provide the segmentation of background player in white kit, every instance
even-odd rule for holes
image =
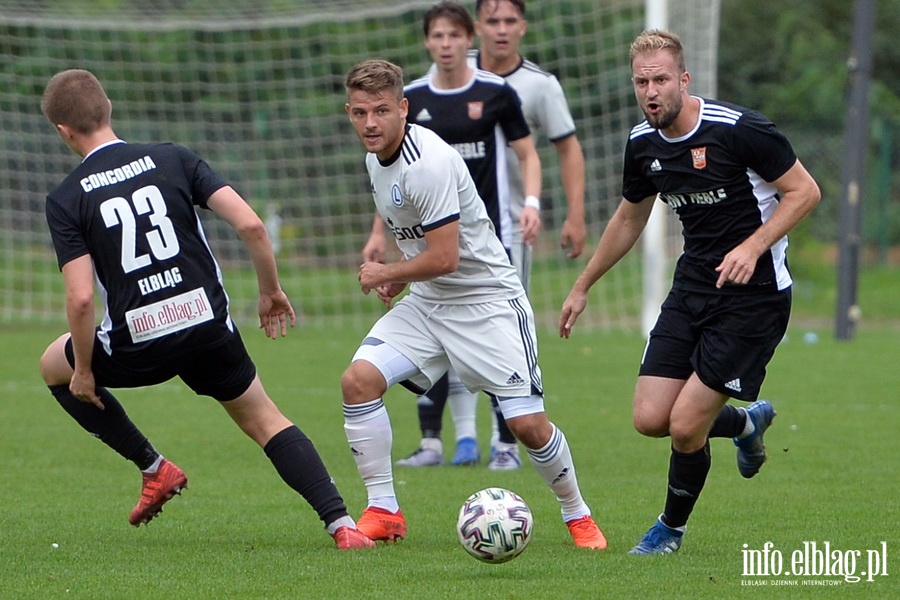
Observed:
[[[520,54],[519,47],[527,29],[525,0],[477,0],[475,6],[475,28],[480,48],[469,52],[469,65],[501,76],[515,89],[520,98],[523,114],[536,142],[540,133],[553,144],[558,155],[562,182],[567,204],[566,217],[560,229],[560,246],[568,251],[568,258],[576,258],[582,254],[586,237],[584,200],[585,194],[585,166],[583,153],[564,92],[557,78]],[[499,411],[495,412],[488,469],[509,470],[519,467],[518,447]],[[515,155],[506,150],[510,214],[513,223],[519,223],[521,214],[526,205],[526,195]],[[521,228],[515,227],[512,232],[511,259],[522,281],[526,293],[530,294],[533,244],[524,242]]]
[[[496,395],[513,431],[527,448],[530,459],[561,503],[563,517],[577,547],[604,549],[607,544],[582,497],[565,435],[545,417],[533,314],[517,275],[495,233],[462,156],[429,130],[406,123],[407,107],[400,68],[384,60],[367,60],[353,67],[346,79],[348,116],[367,152],[366,160],[377,210],[394,235],[405,260],[393,263],[365,262],[357,275],[364,294],[374,290],[386,306],[410,283],[410,293],[388,311],[370,330],[341,378],[346,435],[368,494],[367,506],[356,526],[373,540],[398,540],[406,536],[407,527],[394,490],[391,461],[392,429],[382,396],[390,386],[401,381],[426,390],[453,365],[468,389]],[[490,320],[490,339],[482,333]]]
[[[582,254],[586,237],[584,207],[585,185],[585,168],[583,151],[576,135],[576,128],[568,106],[564,92],[557,78],[520,54],[519,46],[527,30],[524,0],[477,0],[475,7],[476,16],[475,27],[480,49],[469,51],[470,65],[500,75],[515,89],[521,100],[522,111],[534,138],[540,132],[553,144],[559,157],[562,182],[567,204],[567,214],[560,230],[560,246],[568,251],[568,258],[576,258]],[[516,160],[507,151],[507,166],[510,188],[510,207],[512,220],[515,224],[525,205],[526,196]],[[530,287],[531,245],[522,243],[521,230],[513,230],[513,262],[527,291]]]

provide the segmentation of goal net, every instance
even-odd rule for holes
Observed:
[[[432,1],[260,0],[255,2],[182,0],[85,2],[74,0],[35,3],[29,0],[0,0],[0,190],[0,323],[64,322],[64,291],[43,214],[44,196],[74,168],[79,158],[67,150],[40,113],[39,102],[46,80],[63,68],[86,68],[99,76],[113,102],[113,126],[125,141],[172,141],[192,148],[248,199],[266,221],[277,248],[283,284],[306,325],[315,327],[338,319],[364,327],[384,310],[377,300],[359,293],[356,272],[372,220],[373,208],[361,148],[344,114],[344,74],[360,59],[379,56],[403,66],[408,81],[427,71],[430,62],[422,42],[421,17]],[[629,80],[628,45],[647,23],[645,0],[561,0],[528,3],[529,30],[522,45],[523,54],[558,76],[566,92],[586,157],[588,241],[583,256],[571,261],[559,246],[559,230],[566,213],[557,157],[546,139],[537,139],[544,168],[544,231],[536,248],[531,297],[541,325],[554,325],[563,301],[620,198],[622,152],[628,131],[640,118]],[[639,328],[643,285],[640,251],[633,252],[594,288],[581,327]],[[235,234],[212,214],[203,214],[204,226],[223,271],[236,319],[251,322],[255,319],[256,281],[247,255]],[[706,53],[700,66],[687,50],[695,85],[714,82],[718,0],[686,0],[668,8],[669,26]],[[668,264],[678,252],[678,224],[669,227],[665,246]]]

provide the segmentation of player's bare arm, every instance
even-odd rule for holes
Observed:
[[[228,185],[214,192],[207,202],[209,208],[231,225],[236,231],[250,254],[257,275],[259,291],[258,312],[260,320],[260,328],[264,330],[266,336],[273,339],[286,335],[288,321],[292,327],[296,325],[296,316],[289,300],[280,285],[275,258],[268,233],[263,222],[256,213],[236,191]]]
[[[523,188],[526,198],[532,196],[540,199],[542,181],[541,180],[541,166],[540,159],[535,147],[533,136],[529,135],[517,140],[509,142],[519,161],[523,184]],[[523,242],[527,245],[533,244],[536,240],[541,228],[541,222],[539,210],[534,207],[525,206],[519,221],[523,231]]]
[[[626,255],[638,240],[646,225],[654,205],[656,196],[651,196],[638,203],[633,203],[623,199],[608,224],[593,255],[582,273],[577,279],[563,305],[559,321],[559,333],[561,337],[568,338],[577,319],[586,307],[588,293],[592,286],[622,258]]]
[[[84,255],[65,264],[61,269],[66,289],[66,312],[72,338],[75,366],[69,385],[70,392],[80,401],[93,404],[102,410],[104,406],[96,394],[94,377],[92,369],[92,355],[95,336],[95,326],[93,280],[93,264],[89,255]]]
[[[387,242],[386,241],[384,224],[380,217],[377,213],[373,220],[370,236],[362,250],[362,260],[365,262],[385,262]]]
[[[426,249],[409,260],[386,264],[367,262],[361,265],[358,277],[362,291],[366,294],[380,286],[391,283],[404,283],[429,280],[455,271],[459,262],[459,250],[458,245],[459,225],[457,220],[425,233]]]
[[[567,202],[567,213],[560,232],[560,247],[568,250],[567,257],[576,258],[583,253],[587,233],[585,218],[584,200],[585,196],[585,165],[583,151],[579,141],[575,134],[554,142],[559,158],[562,182]]]
[[[819,202],[821,195],[818,185],[798,159],[793,166],[783,175],[772,183],[781,193],[781,200],[771,219],[761,226],[746,240],[728,253],[716,270],[720,274],[715,287],[720,288],[727,283],[742,285],[747,283],[753,274],[759,257],[780,239],[789,233]]]

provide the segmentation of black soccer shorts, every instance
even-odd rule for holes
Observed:
[[[751,294],[708,294],[672,289],[662,306],[660,316],[650,334],[638,374],[686,380],[694,372],[705,385],[730,397],[751,402],[757,400],[766,372],[766,367],[787,329],[791,305],[791,288],[778,292]]]
[[[185,348],[183,344],[175,345],[164,355],[154,352],[152,356],[139,352],[134,352],[121,356],[107,354],[100,342],[95,339],[92,360],[92,370],[97,385],[110,388],[132,388],[149,386],[165,382],[177,376],[198,395],[209,396],[221,402],[235,399],[246,391],[256,376],[256,368],[244,345],[239,332],[234,325],[234,331],[228,333],[217,342],[200,347]],[[66,343],[65,351],[68,363],[74,367],[74,356],[71,338]]]

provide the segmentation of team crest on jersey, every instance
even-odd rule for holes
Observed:
[[[484,103],[480,101],[478,102],[470,102],[467,104],[468,108],[468,114],[471,120],[476,120],[481,119],[483,115],[483,107]]]
[[[702,147],[700,148],[695,148],[691,149],[691,153],[694,169],[702,169],[706,168],[707,164],[706,155],[706,147]]]
[[[403,205],[403,198],[399,186],[396,184],[394,184],[391,190],[391,195],[392,201],[395,206],[400,207]]]

